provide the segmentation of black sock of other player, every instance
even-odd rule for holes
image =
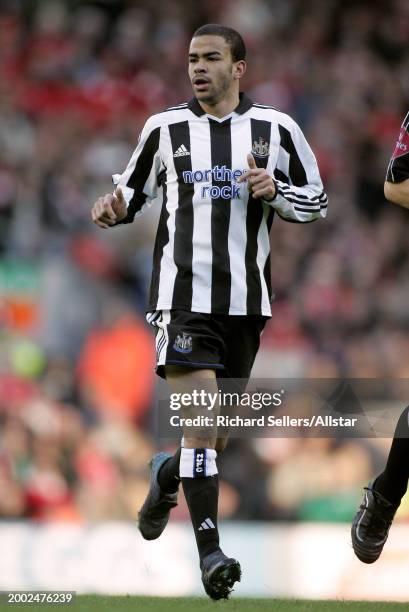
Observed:
[[[215,550],[219,548],[219,535],[217,527],[218,497],[219,490],[218,481],[218,475],[201,478],[191,478],[181,477],[182,484],[191,519],[195,534],[200,560]]]
[[[378,491],[389,501],[395,505],[399,505],[401,500],[407,491],[409,474],[409,405],[401,415],[398,421],[395,431],[385,470],[379,475],[374,484],[374,488]]]
[[[158,475],[158,482],[160,487],[164,492],[169,493],[173,493],[177,492],[180,482],[179,471],[180,467],[179,466],[180,462],[181,448],[179,448],[171,458],[166,461],[160,469]]]

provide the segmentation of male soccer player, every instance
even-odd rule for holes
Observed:
[[[353,521],[351,531],[353,548],[357,557],[364,563],[373,563],[379,558],[388,536],[389,530],[396,512],[407,489],[409,474],[409,405],[400,416],[395,431],[385,470],[365,487],[365,493],[363,501]],[[403,121],[395,148],[388,166],[384,189],[386,199],[409,209],[409,112]]]
[[[217,376],[248,380],[259,345],[260,334],[267,318],[271,316],[270,259],[269,233],[275,212],[291,222],[310,222],[326,215],[327,200],[314,156],[299,127],[289,116],[270,107],[254,103],[238,89],[245,70],[245,45],[239,33],[228,27],[209,23],[194,32],[189,51],[189,75],[194,95],[193,99],[148,118],[127,169],[120,175],[114,175],[115,192],[104,196],[93,205],[93,221],[102,228],[133,221],[156,196],[163,200],[153,257],[153,268],[147,319],[156,329],[157,373],[166,378],[172,392],[191,392],[200,380],[208,391],[218,393]],[[208,432],[198,435],[185,432],[181,447],[173,456],[161,452],[152,458],[150,491],[139,514],[139,528],[144,538],[154,539],[160,536],[167,524],[171,508],[177,504],[178,487],[181,480],[195,533],[204,587],[212,599],[227,598],[241,574],[239,563],[221,552],[217,525],[218,489],[217,453],[223,449],[223,440]]]

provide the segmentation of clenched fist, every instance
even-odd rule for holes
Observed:
[[[127,214],[127,206],[121,188],[117,187],[114,192],[114,194],[107,194],[104,196],[99,198],[93,205],[91,213],[93,222],[101,228],[106,229],[109,227],[114,225],[125,218]]]

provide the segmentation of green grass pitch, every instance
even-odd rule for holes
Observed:
[[[163,612],[263,612],[342,612],[388,612],[408,610],[408,605],[403,603],[336,601],[285,600],[279,599],[255,599],[233,598],[227,601],[213,602],[206,598],[170,598],[123,596],[77,596],[73,604],[68,605],[41,605],[27,604],[23,605],[15,604],[9,605],[2,603],[0,610],[14,610],[44,612],[51,609],[69,612]]]

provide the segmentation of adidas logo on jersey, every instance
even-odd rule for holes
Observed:
[[[198,531],[201,531],[209,529],[215,529],[215,525],[214,524],[210,518],[208,518],[206,519],[201,524],[201,525],[198,529]]]
[[[175,152],[173,156],[175,157],[190,156],[190,153],[185,146],[185,145],[182,144]]]

